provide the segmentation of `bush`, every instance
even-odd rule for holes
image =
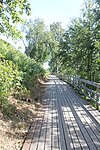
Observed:
[[[5,42],[2,40],[0,40],[0,74],[0,95],[1,95],[0,99],[3,99],[3,97],[7,97],[8,96],[12,93],[14,92],[18,94],[18,93],[22,92],[23,93],[29,94],[30,92],[30,85],[34,86],[34,85],[39,77],[44,75],[45,73],[44,69],[42,67],[38,62],[38,64],[33,60],[29,57],[24,54],[23,54],[17,50],[12,46],[6,42]]]

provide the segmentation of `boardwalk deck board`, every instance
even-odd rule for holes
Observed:
[[[98,111],[81,98],[69,85],[64,82],[59,80],[56,76],[51,76],[50,80],[46,84],[46,91],[43,97],[43,105],[38,112],[37,118],[33,118],[33,123],[30,129],[23,146],[22,150],[100,150],[100,112]]]

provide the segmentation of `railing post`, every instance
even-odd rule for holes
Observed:
[[[96,109],[99,110],[99,104],[97,103],[100,103],[100,95],[98,94],[99,90],[98,85],[97,87],[97,92],[96,90],[97,94],[96,105]]]
[[[97,97],[96,102],[96,109],[99,110],[99,106],[98,103],[99,99],[99,95],[95,96]]]
[[[61,75],[60,77],[65,81],[67,81],[67,83],[68,83],[79,90],[80,94],[84,94],[86,96],[91,100],[95,102],[96,110],[97,108],[100,112],[100,84],[98,83],[92,82],[88,80],[82,79],[79,77],[71,76],[67,75],[69,76],[65,76]],[[95,87],[95,91],[94,88],[93,87]],[[91,86],[86,86],[89,85]]]

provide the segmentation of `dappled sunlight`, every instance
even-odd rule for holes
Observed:
[[[80,146],[79,142],[80,143],[82,144],[82,148],[83,146],[84,148],[88,146],[87,145],[85,141],[80,132],[80,129],[75,119],[74,115],[73,115],[71,110],[70,107],[62,107],[62,109],[64,116],[65,123],[67,127],[69,139],[70,139],[70,145],[73,149],[73,144],[72,143],[74,142],[75,143],[74,146],[75,148],[79,148]],[[71,138],[72,140],[73,141],[71,144]]]
[[[95,147],[100,148],[99,139],[100,138],[99,131],[99,124],[95,123],[94,119],[90,115],[85,109],[84,105],[83,105],[79,102],[80,100],[77,95],[76,97],[74,91],[70,89],[69,85],[68,85],[64,83],[54,76],[52,75],[49,80],[46,87],[46,92],[43,99],[43,104],[44,104],[41,110],[40,111],[41,116],[38,118],[37,116],[37,122],[31,127],[30,132],[31,132],[27,138],[26,142],[25,142],[24,146],[27,145],[27,142],[31,143],[30,144],[30,150],[34,149],[35,150],[41,150],[39,149],[44,148],[47,150],[51,150],[51,147],[56,150],[63,150],[67,147],[72,150],[76,149],[83,150],[83,149],[88,150],[88,149],[92,150],[92,146],[95,150]],[[89,141],[91,142],[87,144],[88,140]]]
[[[59,78],[58,78],[54,75],[50,75],[49,77],[49,81],[44,84],[49,85],[55,85],[55,81],[59,80]],[[59,83],[63,85],[65,84],[66,85],[65,81],[64,83],[62,82]],[[58,81],[56,84],[59,85]]]

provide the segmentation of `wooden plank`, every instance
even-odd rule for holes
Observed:
[[[31,143],[30,150],[34,150],[32,149],[36,150],[38,146],[39,136],[40,138],[41,130],[42,126],[44,117],[44,113],[42,113],[41,118],[39,118],[36,128],[34,134],[34,136]]]
[[[88,134],[84,126],[76,112],[74,108],[73,107],[73,103],[71,103],[71,98],[72,100],[71,93],[66,95],[65,90],[63,93],[66,98],[67,99],[69,99],[67,101],[75,118],[76,122],[77,122],[79,127],[81,130],[82,134],[83,134],[85,139],[88,144],[89,148],[92,149],[96,150],[96,148],[92,140]]]
[[[51,150],[51,126],[52,122],[51,115],[51,99],[52,89],[51,91],[52,86],[49,85],[49,92],[48,90],[49,94],[48,97],[49,101],[48,110],[47,125],[46,129],[45,140],[44,150]]]
[[[43,106],[38,113],[38,115],[36,119],[35,117],[35,122],[33,122],[32,126],[31,126],[29,134],[27,136],[27,140],[26,140],[22,150],[74,150],[100,150],[100,130],[99,126],[100,116],[99,112],[95,111],[92,107],[88,107],[79,96],[75,93],[73,89],[65,83],[61,81],[57,78],[53,75],[47,85],[46,92],[43,98]]]
[[[50,95],[49,86],[47,90],[48,93],[45,95],[44,99],[45,101],[46,99],[45,104],[44,117],[41,129],[41,131],[38,141],[37,150],[44,150],[45,146],[46,135],[47,129],[48,119],[49,107],[50,99]]]
[[[79,95],[77,95],[76,96],[75,91],[73,91],[72,94],[73,99],[77,99],[76,100],[75,104],[76,102],[78,107],[79,104],[81,108],[82,106],[82,110],[83,108],[84,112],[88,113],[86,114],[89,115],[90,119],[92,119],[92,120],[97,127],[100,133],[100,124],[98,119],[97,121],[97,117],[93,116],[94,115],[90,113],[86,108],[85,106],[84,108],[84,102],[86,107],[86,101],[82,100]],[[95,113],[97,114],[100,119],[100,115],[99,111],[94,108],[90,105],[92,108],[92,109],[94,112]],[[96,111],[94,111],[94,110],[95,110]]]
[[[91,130],[92,128],[96,130],[97,130],[96,126],[89,116],[87,114],[81,107],[81,110],[79,106],[78,105],[75,109],[77,113],[78,112],[80,116],[83,120],[83,122],[86,126],[90,126]],[[98,132],[99,132],[99,131],[98,130]]]
[[[88,119],[88,117],[85,112],[84,115],[80,115],[83,113],[83,110],[81,110],[77,109],[76,111],[78,115],[83,123],[87,131],[87,132],[91,138],[93,142],[97,148],[98,150],[100,147],[100,134],[97,130],[95,126],[92,122],[92,119],[91,121],[89,117]]]
[[[37,115],[37,120],[33,123],[32,124],[31,128],[27,136],[23,146],[22,150],[29,150],[31,145],[31,143],[34,133],[34,131],[36,127],[38,121],[38,117]]]
[[[43,121],[41,129],[40,135],[38,139],[38,141],[37,150],[44,150],[45,144],[45,137],[47,124],[48,108],[47,110],[46,108]]]
[[[66,76],[61,78],[65,81],[66,81],[73,86],[74,86],[74,88],[78,89],[80,92],[81,93],[88,97],[89,99],[90,97],[90,100],[95,102],[96,104],[97,109],[99,109],[100,103],[99,99],[100,97],[100,91],[99,93],[100,89],[100,84],[98,83],[92,82],[88,80],[81,79],[77,77],[70,76],[66,77]],[[96,90],[93,90],[87,87],[87,85],[90,85],[96,88]]]
[[[57,120],[58,114],[56,108],[56,103],[57,99],[56,98],[55,87],[52,92],[52,150],[59,150],[60,148],[59,137],[60,139],[59,135],[59,131],[58,129]]]
[[[66,149],[71,150],[73,149],[73,144],[71,143],[71,139],[70,139],[68,126],[65,125],[64,117],[63,114],[61,106],[62,104],[61,103],[61,99],[63,98],[60,97],[61,93],[58,89],[57,82],[58,81],[55,81],[56,85],[57,100],[57,104],[56,102],[58,111],[59,123],[60,137],[61,145],[61,149],[64,150],[68,150]]]
[[[100,88],[100,84],[98,83],[87,80],[83,79],[78,79],[78,80],[87,84],[89,84],[98,88]]]
[[[62,107],[64,116],[66,123],[66,125],[69,126],[70,138],[70,143],[72,143],[71,145],[73,145],[71,147],[76,150],[80,150],[79,149],[81,150],[83,148],[81,148],[83,144],[83,140],[82,143],[79,136],[80,135],[76,132],[74,124],[76,123],[75,120],[75,119],[68,104],[66,104],[66,100],[64,95],[62,91],[62,95],[60,94],[62,98],[62,102],[63,108]],[[89,148],[85,146],[87,146],[85,140],[84,143],[85,150]],[[81,137],[82,137],[81,131],[80,133]],[[72,139],[72,142],[71,141]]]
[[[100,130],[100,125],[96,124],[98,123],[95,124],[93,117],[91,119],[90,116],[91,115],[87,114],[86,108],[84,111],[83,107],[84,108],[83,106],[82,109],[79,105],[79,102],[77,97],[75,101],[75,102],[77,110],[76,112],[80,113],[81,114],[80,118],[85,119],[83,120],[84,124],[84,125],[87,130],[87,132],[91,138],[93,142],[97,149],[100,149],[100,131],[99,128]],[[75,99],[75,95],[74,94],[73,99]],[[75,103],[73,102],[72,102],[73,104]],[[79,109],[81,108],[81,110]]]
[[[47,105],[45,104],[47,104],[45,100],[46,95],[46,93],[44,97],[42,97],[42,101],[43,105],[42,106],[40,109],[40,112],[38,109],[39,113],[38,111],[39,115],[38,121],[36,127],[34,131],[33,137],[31,143],[30,149],[28,150],[34,150],[32,149],[36,150],[37,149],[38,150],[39,142],[41,135],[42,131],[43,132],[42,128],[45,114]]]
[[[74,116],[71,111],[70,109],[69,111],[67,111],[68,114],[69,112],[69,117],[71,125],[72,124],[74,131],[76,134],[78,145],[76,145],[80,148],[78,149],[87,150],[88,150],[88,147],[84,138],[80,130],[80,128],[79,128]],[[66,115],[66,118],[66,119],[68,123],[68,118]],[[73,139],[73,140],[73,144],[75,140],[76,143],[75,139]],[[76,148],[76,146],[74,143],[75,150]],[[66,114],[66,110],[65,113]],[[72,136],[73,136],[73,135],[72,134]]]
[[[100,125],[100,112],[93,107],[94,106],[87,104],[89,103],[83,103],[83,105],[89,112],[96,120]]]
[[[82,108],[86,110],[84,111],[87,111],[88,115],[90,114],[92,119],[94,118],[94,121],[97,126],[99,126],[97,125],[100,124],[100,112],[97,110],[92,106],[88,104],[88,102],[83,100],[80,95],[75,92],[73,88],[66,84],[66,87],[64,82],[65,90],[66,91],[67,89],[70,93],[71,91],[71,96],[72,94],[73,98],[76,98],[78,104],[79,103],[80,103]],[[91,107],[91,109],[92,110],[88,111],[86,106]],[[98,124],[97,123],[95,122],[98,122]],[[70,88],[70,91],[69,90]],[[92,114],[92,112],[93,112],[93,113]],[[99,128],[100,127],[98,127],[98,128]]]

